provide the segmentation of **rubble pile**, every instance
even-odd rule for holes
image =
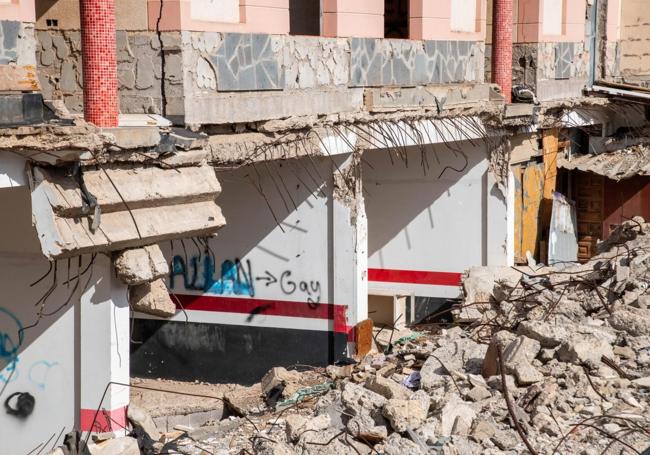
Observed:
[[[636,218],[622,225],[601,248],[600,254],[585,264],[559,264],[537,268],[480,268],[469,270],[464,281],[465,301],[452,310],[457,322],[449,327],[429,333],[375,329],[375,349],[358,361],[346,359],[324,369],[311,369],[304,373],[273,368],[256,388],[258,395],[246,405],[230,405],[232,416],[198,429],[182,428],[159,437],[154,427],[154,445],[140,445],[144,452],[198,454],[217,453],[281,455],[378,454],[394,455],[425,454],[641,454],[650,447],[650,223]],[[140,415],[138,428],[151,427],[150,421]]]

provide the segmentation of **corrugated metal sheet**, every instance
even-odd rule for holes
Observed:
[[[577,228],[576,211],[575,206],[560,193],[553,193],[553,202],[549,235],[548,254],[548,260],[549,264],[561,262],[575,262],[578,258],[578,247]]]
[[[650,175],[650,147],[643,145],[636,145],[627,148],[612,152],[574,156],[569,159],[565,157],[558,157],[558,167],[570,170],[577,170],[595,173],[616,181],[630,178],[636,175]]]

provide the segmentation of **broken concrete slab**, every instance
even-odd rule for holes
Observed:
[[[149,245],[142,248],[130,249],[120,252],[114,257],[113,262],[118,276],[126,285],[135,285],[153,281],[157,279],[165,277],[169,274],[169,267],[159,246],[157,245]]]
[[[633,308],[617,310],[608,320],[609,324],[615,329],[626,332],[633,336],[645,336],[650,335],[650,310]]]
[[[163,279],[158,279],[149,283],[145,283],[129,287],[129,302],[133,310],[138,312],[155,316],[168,318],[176,315],[176,306],[169,295],[167,288]]]
[[[31,172],[33,181],[32,191],[38,194],[43,193],[56,216],[68,218],[78,218],[88,213],[84,199],[91,195],[95,198],[103,214],[119,211],[131,210],[204,201],[213,201],[222,191],[213,168],[208,166],[188,167],[173,169],[162,168],[155,166],[132,166],[122,167],[116,165],[99,169],[82,169],[78,175],[70,175],[62,168],[33,167]],[[79,185],[82,178],[86,191],[86,196]]]
[[[602,356],[613,357],[613,350],[611,345],[606,341],[593,335],[587,334],[572,334],[561,346],[557,354],[559,360],[579,365],[586,365],[592,367],[596,367],[600,365]]]
[[[560,345],[565,340],[569,337],[569,332],[565,326],[554,323],[531,320],[529,321],[522,321],[519,325],[517,330],[518,334],[523,335],[529,338],[539,341],[542,347],[547,348],[553,348]]]
[[[34,167],[31,174],[33,220],[40,240],[43,253],[49,258],[60,258],[91,252],[103,252],[120,250],[131,247],[149,245],[163,240],[212,235],[226,223],[214,198],[220,193],[220,187],[213,169],[209,167],[192,167],[177,169],[161,169],[154,166],[148,167],[141,166],[127,169],[113,167],[84,172],[83,177],[87,191],[83,197],[79,177],[67,176],[64,169],[49,169]]]
[[[383,454],[388,455],[424,455],[427,453],[422,448],[412,441],[399,435],[399,433],[393,433],[388,437],[383,446]]]
[[[120,437],[122,438],[110,439],[97,444],[89,444],[88,449],[91,455],[140,455],[140,451],[137,440],[135,438],[127,437]]]
[[[132,403],[130,403],[127,412],[127,417],[132,424],[133,425],[141,428],[148,437],[153,441],[159,441],[161,435],[156,426],[151,416],[143,409]]]
[[[515,339],[515,335],[508,331],[500,331],[493,335],[483,360],[481,372],[484,378],[492,377],[499,372],[498,359],[498,349],[504,349],[509,345],[511,341]]]
[[[383,414],[389,421],[394,430],[400,433],[409,430],[413,430],[419,427],[426,420],[430,404],[430,396],[424,391],[420,390],[415,393],[408,399],[390,399],[383,409]]]
[[[290,441],[295,442],[299,440],[302,434],[306,432],[319,431],[326,429],[330,426],[331,421],[329,415],[325,414],[323,414],[309,418],[299,415],[289,415],[286,419],[286,429],[287,437]]]
[[[112,140],[113,144],[122,149],[127,149],[148,148],[157,146],[160,142],[161,136],[160,131],[158,127],[118,127],[114,128],[102,128],[101,132],[108,135]]]
[[[346,425],[347,428],[353,436],[360,440],[367,441],[371,443],[377,443],[385,439],[388,435],[388,430],[384,422],[378,422],[368,414],[362,413],[362,414],[352,417]]]
[[[365,384],[366,388],[383,396],[388,399],[400,399],[402,400],[407,399],[412,395],[411,391],[402,385],[390,379],[377,374],[368,378]]]
[[[299,382],[300,378],[300,374],[296,371],[289,371],[282,367],[274,367],[265,374],[261,381],[262,392],[266,395],[273,389],[282,384],[285,385],[294,382]]]
[[[456,424],[457,419],[461,419],[468,428],[471,428],[473,422],[476,417],[476,411],[471,407],[469,403],[464,402],[460,397],[453,395],[442,409],[441,416],[441,423],[440,432],[441,436],[451,436],[453,433],[453,429]]]
[[[363,412],[368,412],[372,415],[377,413],[387,402],[386,398],[366,388],[352,382],[348,382],[344,386],[341,397],[342,402],[346,408],[353,416],[361,414]]]

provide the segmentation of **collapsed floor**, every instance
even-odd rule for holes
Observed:
[[[623,224],[601,247],[601,253],[585,264],[560,264],[553,267],[525,268],[477,268],[469,270],[464,280],[465,302],[452,310],[457,321],[452,328],[429,327],[419,332],[375,329],[374,349],[360,361],[320,369],[301,366],[292,371],[276,367],[253,387],[195,385],[194,390],[135,380],[132,390],[162,389],[195,395],[192,399],[209,407],[207,397],[218,397],[219,417],[198,428],[177,424],[160,432],[151,416],[136,403],[159,415],[165,394],[148,390],[151,395],[134,400],[128,415],[134,429],[130,437],[95,441],[91,453],[271,454],[444,454],[565,453],[586,454],[641,453],[650,447],[650,225],[637,218]]]

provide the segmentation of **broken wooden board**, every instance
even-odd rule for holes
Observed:
[[[535,257],[538,257],[538,245],[540,229],[539,225],[541,204],[543,198],[544,180],[544,171],[543,164],[532,164],[527,166],[523,173],[523,177],[522,198],[523,202],[522,221],[522,242],[521,251],[525,258],[528,251]]]

